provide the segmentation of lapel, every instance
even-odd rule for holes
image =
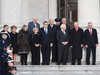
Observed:
[[[49,33],[49,28],[47,28],[47,36]],[[42,29],[44,34],[46,35],[45,31],[44,30],[44,26],[43,29]]]
[[[61,34],[61,35],[65,37],[64,34],[60,28]],[[66,34],[66,31],[65,32]]]
[[[33,23],[32,21],[32,26],[35,27],[34,21]]]
[[[90,33],[88,28],[88,33],[90,37]],[[93,28],[92,30],[92,37],[93,35]]]

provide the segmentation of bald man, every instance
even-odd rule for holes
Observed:
[[[70,31],[70,26],[66,24],[66,18],[62,18],[62,24],[65,24],[66,25],[66,29],[69,33]]]
[[[66,26],[67,25],[63,24],[60,26],[61,29],[57,31],[57,38],[58,52],[58,60],[57,65],[60,65],[62,60],[62,64],[65,65],[66,65],[67,59],[67,53],[68,55],[67,51],[68,53],[67,49],[69,41],[69,35],[67,30],[66,32]]]
[[[80,28],[78,22],[74,22],[74,28],[71,30],[70,35],[70,45],[72,49],[72,65],[75,65],[76,58],[78,61],[78,65],[81,65],[82,53],[83,41],[84,39],[83,38],[84,32],[83,34],[83,29]]]

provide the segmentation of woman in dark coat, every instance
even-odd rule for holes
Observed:
[[[79,27],[78,22],[75,22],[74,24],[74,28],[71,30],[70,35],[70,43],[72,50],[72,65],[75,65],[75,61],[77,58],[78,62],[78,65],[81,65],[82,54],[83,40],[83,29],[79,28],[78,25]]]
[[[23,64],[27,65],[27,55],[29,54],[30,48],[29,40],[30,38],[30,34],[28,30],[26,25],[23,25],[22,29],[19,31],[18,35],[18,39],[17,43],[18,47],[18,54],[21,55],[21,63],[23,66]]]
[[[30,39],[31,43],[31,47],[32,59],[32,65],[40,65],[40,36],[38,32],[39,32],[39,30],[36,26],[33,30],[34,33],[32,34],[30,38],[32,39]]]
[[[14,64],[15,66],[16,59],[16,55],[18,52],[17,43],[17,39],[18,33],[16,31],[17,27],[13,25],[11,28],[11,34],[10,32],[11,42],[11,46],[13,49],[13,54]]]

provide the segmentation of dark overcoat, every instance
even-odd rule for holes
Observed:
[[[72,51],[72,59],[82,59],[82,49],[81,44],[83,44],[84,39],[83,34],[84,36],[83,29],[79,28],[79,29],[76,34],[75,28],[71,30],[70,35],[70,45],[73,46]]]

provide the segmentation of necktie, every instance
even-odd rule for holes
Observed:
[[[65,37],[66,35],[65,31],[64,30],[63,33]]]
[[[47,29],[45,29],[45,32],[47,36]]]
[[[90,36],[92,36],[92,33],[90,28]]]

